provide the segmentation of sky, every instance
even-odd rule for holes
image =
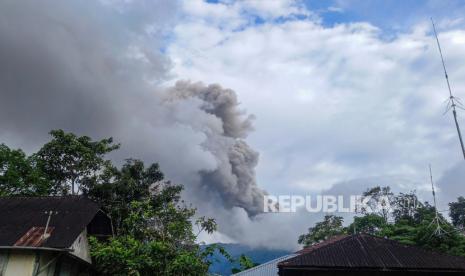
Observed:
[[[443,115],[446,107],[447,89],[431,27],[430,18],[434,18],[439,31],[454,92],[459,98],[464,96],[464,72],[465,37],[463,17],[465,7],[461,1],[208,1],[188,1],[181,6],[182,14],[166,52],[173,62],[172,75],[208,83],[217,82],[236,91],[244,109],[255,115],[254,129],[247,141],[261,154],[256,172],[258,184],[271,194],[354,194],[376,185],[390,185],[397,191],[418,190],[424,200],[431,200],[428,167],[431,163],[440,194],[441,209],[446,209],[448,203],[465,190],[462,185],[443,180],[453,174],[462,175],[462,158],[451,114]],[[309,225],[313,219],[297,215],[291,220],[304,220]],[[291,225],[302,228],[302,222],[292,221]]]
[[[432,165],[441,209],[465,191],[462,181],[465,169],[451,113],[445,114],[447,89],[436,44],[432,33],[430,17],[436,22],[453,91],[458,98],[465,98],[465,4],[455,0],[432,1],[291,1],[287,0],[213,1],[148,1],[104,0],[78,5],[72,2],[43,1],[39,6],[28,0],[0,2],[0,142],[33,153],[49,138],[48,131],[59,128],[96,138],[111,136],[122,144],[122,149],[110,157],[117,162],[129,157],[139,158],[147,162],[158,162],[168,178],[185,186],[184,198],[198,208],[198,214],[217,218],[220,231],[213,236],[200,237],[207,242],[220,241],[295,250],[297,237],[323,215],[300,212],[293,214],[260,214],[260,198],[266,193],[276,195],[357,194],[374,185],[390,185],[396,191],[417,190],[423,199],[431,201],[428,165]],[[465,111],[459,110],[459,123],[465,122]]]
[[[456,133],[450,116],[443,116],[447,92],[437,49],[431,33],[430,17],[436,18],[454,91],[459,98],[463,93],[463,66],[459,58],[463,55],[464,35],[462,18],[453,16],[462,6],[453,1],[409,1],[407,5],[397,1],[277,1],[213,2],[189,1],[182,5],[182,19],[177,25],[167,52],[173,62],[172,75],[208,83],[217,82],[236,91],[244,108],[255,115],[255,130],[247,140],[261,153],[257,173],[260,185],[272,193],[314,191],[329,188],[335,183],[358,178],[386,176],[405,178],[414,185],[421,185],[429,162],[439,175],[461,160]],[[451,16],[445,17],[444,8],[454,11]]]

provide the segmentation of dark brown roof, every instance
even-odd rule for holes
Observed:
[[[301,255],[302,254],[308,253],[321,247],[323,247],[335,242],[336,242],[349,236],[347,235],[337,235],[326,240],[312,245],[304,248],[294,253]]]
[[[439,271],[465,271],[465,258],[447,255],[427,250],[414,246],[405,245],[395,241],[364,234],[352,235],[324,245],[295,257],[279,263],[280,269],[293,268],[303,268],[319,270],[344,269],[345,270],[359,270],[363,269],[374,270],[392,270]]]
[[[12,197],[0,198],[0,246],[35,246],[55,248],[69,248],[78,236],[89,224],[98,213],[101,212],[99,206],[90,200],[79,196],[68,196],[64,197]],[[53,211],[47,231],[50,235],[45,239],[41,240],[42,236],[38,233],[44,231],[50,211]]]

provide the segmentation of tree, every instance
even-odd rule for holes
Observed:
[[[51,193],[65,195],[70,194],[78,194],[80,191],[80,185],[83,179],[97,175],[105,165],[109,165],[110,161],[104,159],[105,154],[119,148],[119,144],[114,144],[112,138],[108,138],[97,141],[92,141],[90,137],[84,136],[79,137],[72,133],[66,133],[62,130],[53,130],[50,133],[53,138],[50,142],[46,143],[33,157],[36,161],[42,172],[46,174],[49,179],[52,183],[52,188]]]
[[[302,244],[306,247],[325,240],[337,235],[344,234],[346,231],[342,224],[343,222],[343,218],[339,216],[329,215],[325,215],[324,220],[315,224],[315,226],[308,229],[308,233],[300,236],[298,240],[298,244]]]
[[[84,178],[82,182],[83,194],[100,203],[105,211],[111,216],[115,227],[118,232],[121,230],[123,222],[128,216],[131,202],[137,202],[152,199],[154,208],[163,208],[167,202],[175,201],[179,201],[182,188],[180,185],[172,185],[168,182],[163,182],[164,176],[160,170],[158,164],[151,164],[147,169],[142,161],[134,159],[127,159],[125,164],[119,169],[113,166],[107,164],[101,173],[90,177]]]
[[[203,230],[210,234],[217,229],[215,220],[203,217],[194,220],[195,209],[185,204],[181,199],[182,186],[166,181],[157,163],[146,166],[141,160],[128,159],[121,167],[117,167],[105,158],[106,154],[118,148],[111,138],[95,141],[86,136],[79,137],[72,133],[66,133],[60,129],[51,132],[52,140],[44,145],[37,153],[29,157],[20,150],[12,150],[4,145],[0,145],[0,196],[23,195],[58,195],[79,194],[90,198],[100,204],[101,208],[109,215],[116,231],[116,235],[107,241],[90,237],[91,255],[99,275],[205,275],[211,262],[208,258],[217,250],[226,257],[230,257],[220,246],[214,245],[201,248],[196,242],[197,237]],[[198,231],[193,233],[195,225]]]
[[[415,220],[414,219],[416,236],[415,237],[415,244],[432,249],[436,249],[450,254],[461,255],[465,254],[465,238],[459,232],[454,229],[453,225],[446,220],[441,214],[437,213],[435,207],[432,206],[425,202],[422,207],[418,208]],[[436,231],[440,228],[440,232]]]
[[[370,208],[372,212],[383,218],[386,223],[388,221],[391,210],[390,208],[394,201],[394,195],[391,191],[389,186],[382,187],[378,186],[371,188],[364,192],[362,196],[365,197],[371,197],[367,204]],[[367,209],[362,207],[360,211],[363,215],[369,213]]]
[[[21,150],[13,150],[3,144],[0,144],[0,196],[10,196],[19,195],[23,196],[42,195],[48,194],[50,187],[50,183],[45,175],[37,166],[33,159],[29,157]]]
[[[347,232],[350,233],[364,233],[368,234],[375,235],[379,234],[385,227],[387,223],[385,220],[385,218],[379,215],[375,214],[366,214],[365,216],[359,217],[354,217],[354,221],[349,225]]]
[[[100,242],[96,239],[91,240],[92,249],[91,254],[95,258],[98,270],[101,275],[206,275],[210,263],[207,259],[213,252],[211,247],[202,252],[199,245],[195,243],[195,237],[190,219],[194,213],[192,209],[185,208],[179,209],[169,203],[164,209],[153,208],[150,200],[139,202],[134,200],[130,205],[129,213],[123,224],[122,232],[108,242]],[[196,223],[200,227],[200,231],[211,233],[216,230],[216,223],[211,220],[198,219]]]
[[[465,198],[462,196],[458,197],[457,202],[453,202],[449,203],[450,211],[449,215],[450,215],[452,222],[453,225],[463,231],[465,228]]]
[[[354,217],[354,221],[345,230],[342,226],[342,217],[326,216],[324,221],[316,223],[314,227],[310,228],[308,233],[300,236],[298,242],[306,246],[314,244],[338,233],[363,233],[385,237],[407,244],[419,246],[440,251],[454,255],[465,256],[465,236],[454,228],[461,225],[465,199],[463,197],[459,197],[457,202],[451,203],[451,217],[454,225],[450,223],[427,202],[423,202],[419,201],[414,191],[407,193],[400,193],[396,195],[392,195],[391,211],[394,218],[393,222],[385,221],[385,217],[380,214],[368,213],[367,211],[364,216],[358,217]],[[381,193],[382,189],[376,187],[367,191],[364,195]]]
[[[108,243],[92,240],[92,255],[97,261],[99,273],[106,275],[206,275],[210,262],[207,258],[213,254],[213,249],[217,249],[221,253],[225,253],[220,247],[208,247],[203,250],[195,242],[196,237],[203,231],[210,233],[216,231],[216,222],[212,219],[201,217],[194,222],[199,232],[194,233],[192,220],[196,210],[186,206],[180,197],[183,187],[164,180],[163,175],[157,163],[146,167],[142,161],[129,158],[120,170],[108,165],[102,174],[83,180],[84,194],[96,201],[101,203],[103,209],[111,216],[118,234]]]
[[[418,210],[423,207],[422,202],[418,200],[417,196],[415,191],[412,191],[408,193],[400,193],[394,197],[393,212],[393,217],[396,222],[403,220],[415,221],[416,217],[418,217]]]
[[[129,215],[124,221],[121,233],[107,242],[100,242],[96,239],[91,239],[91,253],[96,261],[97,269],[101,275],[205,275],[210,264],[207,258],[214,251],[210,250],[202,251],[199,245],[195,243],[195,236],[192,231],[192,225],[190,219],[194,211],[190,209],[178,209],[169,203],[166,210],[154,208],[149,200],[140,202],[134,201],[130,204]],[[216,224],[207,229],[201,229],[211,233],[216,229]],[[203,227],[203,220],[198,220],[198,224]]]

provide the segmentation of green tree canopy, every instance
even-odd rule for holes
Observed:
[[[302,244],[305,246],[310,246],[314,244],[344,233],[347,231],[343,226],[343,218],[339,216],[329,215],[325,215],[323,221],[315,223],[315,226],[308,229],[308,233],[301,235],[298,240],[298,244]]]
[[[377,186],[366,190],[362,195],[364,197],[371,197],[367,204],[372,211],[376,211],[376,214],[384,219],[385,222],[387,222],[389,218],[391,205],[394,203],[394,195],[391,190],[390,186],[383,187]],[[367,214],[369,212],[365,208],[361,208],[360,212],[363,214]]]
[[[335,235],[342,233],[364,233],[393,239],[406,244],[415,245],[444,252],[449,254],[465,256],[465,238],[456,227],[460,227],[463,213],[464,200],[461,196],[457,202],[451,203],[451,217],[454,224],[449,222],[432,206],[427,202],[423,202],[419,201],[416,193],[414,191],[407,193],[400,193],[396,195],[392,195],[390,214],[364,212],[363,216],[354,217],[354,221],[345,229],[342,225],[342,218],[331,215],[325,216],[324,220],[316,223],[314,227],[309,228],[309,232],[300,236],[298,242],[306,246],[325,240]],[[373,194],[384,194],[383,189],[376,187],[367,191],[364,195]],[[389,222],[384,219],[387,217],[392,217],[393,221]],[[390,189],[385,189],[385,191],[390,191]]]
[[[19,195],[23,196],[34,195],[48,195],[50,188],[50,183],[46,175],[38,168],[34,159],[26,156],[26,154],[21,150],[15,150],[11,149],[4,144],[0,144],[0,196],[10,196]]]
[[[454,226],[460,228],[458,229],[464,230],[465,228],[465,199],[463,196],[459,196],[461,197],[458,197],[456,202],[453,202],[449,203],[450,211],[449,215],[450,215],[452,222]]]
[[[62,130],[53,130],[50,133],[53,138],[50,142],[46,143],[34,156],[38,165],[43,173],[45,173],[52,183],[51,193],[59,195],[76,194],[80,192],[80,185],[85,178],[92,177],[98,174],[104,166],[111,162],[104,159],[105,154],[119,148],[119,144],[114,144],[112,138],[108,138],[97,141],[93,141],[90,137],[84,136],[79,137],[72,133],[67,133]]]
[[[367,214],[360,217],[354,217],[354,221],[348,226],[347,231],[349,233],[365,233],[373,235],[377,235],[386,227],[387,223],[384,217],[377,214]]]
[[[52,140],[44,145],[35,155],[27,156],[22,150],[12,150],[4,145],[0,145],[0,196],[23,195],[58,195],[79,194],[90,198],[100,204],[101,208],[111,217],[116,235],[108,240],[90,239],[91,253],[99,275],[206,275],[211,262],[208,258],[217,250],[228,258],[230,257],[221,247],[214,245],[202,248],[196,242],[197,236],[203,231],[210,233],[216,231],[216,223],[213,219],[202,217],[195,219],[195,209],[185,204],[181,199],[182,186],[166,181],[157,163],[146,165],[141,160],[129,159],[120,167],[115,166],[105,155],[119,148],[110,137],[96,141],[86,136],[79,136],[59,130],[50,131]]]

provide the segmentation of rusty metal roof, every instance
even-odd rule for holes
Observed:
[[[53,232],[54,227],[48,227],[47,229],[44,227],[32,227],[29,231],[19,239],[17,240],[13,246],[27,246],[36,247],[41,246],[46,239],[51,236],[52,230]]]
[[[291,269],[333,270],[333,269],[356,270],[404,270],[427,271],[461,271],[465,272],[465,257],[452,256],[428,250],[415,246],[405,245],[395,241],[364,234],[358,234],[352,235],[324,245],[292,258],[279,263],[278,265],[282,270]]]

